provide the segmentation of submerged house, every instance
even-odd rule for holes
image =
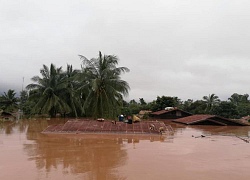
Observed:
[[[150,114],[151,117],[155,119],[157,118],[160,119],[165,119],[172,120],[181,118],[189,116],[193,115],[192,114],[188,112],[186,112],[177,108],[178,107],[168,107],[163,110],[157,111]]]
[[[71,133],[75,134],[94,133],[102,134],[100,133],[117,134],[137,134],[135,135],[142,134],[153,134],[157,135],[169,132],[170,132],[171,134],[172,130],[171,126],[166,125],[162,122],[158,121],[144,121],[135,123],[131,123],[131,124],[119,121],[118,122],[112,121],[104,121],[106,120],[100,121],[96,121],[89,119],[80,119],[76,120],[69,120],[64,124],[54,124],[47,127],[43,132],[44,133],[48,134],[52,133],[57,134],[67,134]]]
[[[177,119],[172,122],[180,123],[188,125],[211,125],[228,126],[246,126],[249,124],[244,123],[241,121],[237,120],[233,120],[229,119],[214,115],[206,115],[203,114],[199,115],[194,115],[178,119]]]

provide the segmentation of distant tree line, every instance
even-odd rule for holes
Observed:
[[[250,115],[250,102],[248,94],[243,94],[234,93],[225,101],[221,101],[215,94],[211,94],[207,96],[203,96],[203,98],[199,100],[195,100],[189,99],[185,101],[180,101],[182,100],[177,97],[163,96],[159,96],[151,102],[147,103],[141,97],[138,102],[132,100],[129,102],[124,102],[123,112],[128,113],[137,113],[141,110],[145,110],[145,109],[153,111],[157,111],[165,109],[167,107],[176,107],[185,111],[189,112],[193,114],[211,114],[221,116],[227,118],[239,118]]]
[[[163,96],[159,96],[151,102],[146,102],[142,97],[137,101],[134,99],[128,102],[122,98],[117,101],[115,105],[111,103],[110,107],[100,107],[106,105],[98,104],[102,102],[86,102],[87,94],[79,93],[76,98],[71,100],[71,96],[68,91],[62,92],[63,98],[69,98],[65,100],[65,104],[58,99],[58,101],[54,94],[50,95],[45,92],[42,94],[37,90],[33,90],[29,91],[25,90],[20,92],[20,96],[18,99],[14,90],[9,90],[8,92],[1,95],[0,98],[0,109],[9,112],[15,111],[19,109],[23,110],[24,114],[29,117],[35,114],[48,114],[53,118],[57,112],[62,116],[75,117],[108,117],[113,118],[120,114],[130,115],[139,113],[139,111],[144,110],[157,111],[165,109],[167,107],[177,107],[193,114],[213,114],[228,118],[239,118],[250,115],[250,102],[248,93],[243,95],[235,93],[226,101],[222,101],[214,94],[205,96],[200,100],[195,100],[189,99],[185,101],[181,101],[178,97]],[[91,98],[95,98],[98,99],[97,95]],[[107,116],[110,111],[111,116]]]

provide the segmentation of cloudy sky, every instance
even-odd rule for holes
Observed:
[[[77,55],[81,54],[89,58],[97,57],[99,50],[106,54],[113,54],[118,56],[120,60],[119,66],[127,66],[131,71],[121,77],[130,84],[131,89],[127,100],[143,98],[147,101],[155,100],[157,96],[177,96],[183,100],[190,99],[200,99],[205,95],[214,93],[222,99],[226,99],[236,92],[241,94],[250,93],[250,0],[244,0],[126,0],[122,1],[114,0],[46,0],[37,1],[31,0],[0,0],[0,93],[12,89],[19,91],[28,84],[31,83],[30,78],[38,74],[43,64],[48,65],[53,62],[56,66],[65,68],[67,64],[72,64],[74,68],[79,69],[81,61]]]

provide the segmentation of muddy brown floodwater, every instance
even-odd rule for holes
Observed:
[[[228,127],[206,126],[185,126],[177,124],[171,124],[174,129],[174,134],[168,134],[164,136],[128,135],[85,135],[81,134],[71,135],[47,135],[40,132],[50,124],[57,123],[58,120],[53,121],[39,120],[25,120],[14,123],[10,122],[0,122],[0,180],[21,180],[65,179],[69,180],[73,179],[100,180],[136,180],[140,179],[147,180],[161,180],[166,179],[173,180],[177,179],[184,180],[248,180],[250,177],[250,144],[243,140],[249,140],[250,131],[250,127]]]

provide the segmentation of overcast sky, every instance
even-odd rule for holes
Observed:
[[[131,71],[121,77],[129,83],[131,89],[127,100],[143,98],[147,101],[152,101],[158,96],[176,96],[184,100],[189,99],[201,99],[205,95],[214,93],[222,99],[226,99],[236,92],[240,94],[250,93],[250,0],[244,0],[126,0],[122,1],[116,0],[43,0],[39,1],[29,0],[0,0],[0,93],[12,88],[18,92],[30,82],[31,77],[39,74],[43,64],[48,66],[52,63],[59,67],[65,68],[67,64],[72,64],[75,69],[80,69],[81,61],[77,55],[81,54],[89,58],[97,57],[100,50],[105,54],[113,54],[118,56],[120,60],[119,66],[127,66]]]

